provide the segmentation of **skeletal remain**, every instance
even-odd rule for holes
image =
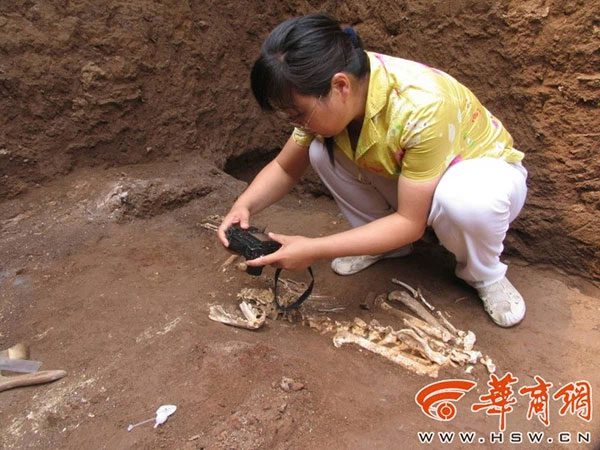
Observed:
[[[423,296],[420,290],[421,289],[417,289],[417,296],[420,301],[432,311],[435,309],[431,304],[427,302],[427,301]]]
[[[345,310],[345,308],[343,307],[336,307],[332,308],[323,308],[316,310],[319,312],[337,312]]]
[[[396,331],[390,326],[384,327],[374,319],[368,324],[359,318],[355,318],[353,322],[349,322],[345,324],[335,323],[327,319],[317,321],[309,320],[311,327],[327,332],[338,331],[337,338],[339,342],[339,333],[343,331],[363,339],[377,346],[377,353],[384,356],[394,362],[407,366],[401,362],[408,360],[413,361],[406,367],[414,372],[415,367],[419,368],[418,373],[424,372],[423,365],[427,366],[434,363],[441,367],[450,362],[450,357],[438,352],[431,347],[426,339],[420,336],[413,330],[402,330]],[[371,346],[365,347],[363,341],[352,342],[370,350],[376,348]],[[426,372],[431,376],[436,376],[437,371],[427,369]],[[438,341],[443,346],[443,342]],[[395,355],[400,355],[396,359]],[[422,358],[415,355],[419,354]]]
[[[415,336],[416,333],[412,330],[405,329],[397,331],[390,326],[383,327],[379,322],[374,319],[367,325],[364,321],[356,318],[352,326],[349,327],[349,331],[353,333],[367,338],[373,342],[382,345],[392,344],[396,346],[399,351],[407,351],[413,353],[404,356],[415,359],[413,354],[420,354],[427,360],[435,362],[439,364],[444,364],[449,359],[430,348],[428,343],[419,336]]]
[[[478,362],[482,355],[480,351],[468,351],[462,350],[458,348],[453,348],[450,353],[451,360],[457,363],[461,366],[467,364],[474,364]]]
[[[226,270],[229,265],[230,265],[237,259],[238,255],[231,255],[221,266],[221,270],[224,271]]]
[[[404,291],[393,291],[388,296],[389,300],[406,306],[420,317],[414,316],[398,309],[387,302],[385,293],[376,297],[372,304],[382,310],[402,320],[403,329],[395,329],[391,326],[384,325],[373,319],[368,323],[358,317],[351,321],[337,321],[325,316],[318,316],[297,311],[295,315],[281,315],[275,303],[273,290],[267,289],[243,288],[238,295],[241,301],[239,307],[242,315],[229,313],[218,305],[211,306],[209,318],[231,325],[249,329],[256,329],[264,325],[267,318],[274,319],[284,317],[291,321],[299,321],[323,334],[334,334],[334,345],[338,347],[344,344],[354,344],[382,356],[414,373],[437,377],[440,367],[473,365],[480,362],[486,366],[490,372],[496,369],[489,357],[483,357],[481,352],[473,350],[476,338],[473,332],[460,330],[453,326],[444,314],[427,303],[422,297],[421,292],[399,282],[408,290],[414,294],[414,298]],[[287,297],[293,300],[305,288],[305,284],[282,278],[281,289],[278,293],[280,298]],[[426,309],[421,303],[426,303],[431,310]],[[330,312],[339,308],[332,308],[324,312]],[[467,374],[473,369],[467,368]]]
[[[247,320],[252,324],[256,324],[260,326],[265,323],[266,316],[263,310],[258,308],[254,308],[252,304],[248,303],[249,302],[242,301],[239,306],[240,309]]]
[[[428,311],[414,298],[410,297],[406,292],[400,291],[393,291],[388,294],[388,299],[402,303],[418,315],[424,320],[432,326],[440,330],[442,334],[442,338],[445,342],[453,338],[453,335]]]
[[[437,316],[438,316],[445,328],[446,328],[454,335],[458,337],[461,335],[460,330],[458,330],[452,325],[441,311],[437,310],[438,311],[435,311]]]
[[[250,314],[250,317],[245,315],[247,311],[242,310],[244,317],[227,312],[221,305],[211,305],[209,309],[209,317],[211,320],[220,322],[228,325],[248,329],[258,329],[263,325],[266,319],[266,316],[262,316],[260,320],[254,314]]]
[[[393,307],[388,303],[384,301],[379,301],[377,306],[387,312],[403,320],[403,323],[407,326],[417,328],[421,330],[429,335],[442,340],[445,338],[447,343],[450,339],[446,333],[445,335],[441,329],[431,326],[426,322],[411,315],[397,309]]]
[[[286,278],[282,278],[279,280],[282,285],[287,287],[294,286],[301,290],[305,290],[306,288],[306,284],[302,282],[298,282],[298,281]]]
[[[418,291],[406,283],[403,282],[395,278],[391,279],[392,283],[393,283],[401,286],[408,290],[413,296],[415,298],[419,297],[418,296]]]
[[[255,302],[262,305],[272,305],[274,301],[274,292],[270,289],[246,288],[242,288],[242,290],[236,296],[244,301],[251,302]]]
[[[344,344],[355,344],[367,350],[380,355],[401,366],[419,375],[427,375],[434,378],[438,376],[438,372],[439,366],[433,365],[427,365],[419,363],[407,357],[400,352],[392,348],[372,342],[366,338],[354,334],[347,331],[341,331],[334,336],[334,344],[337,348]]]
[[[476,335],[470,330],[468,330],[466,334],[462,339],[465,350],[469,351],[472,350],[474,345],[476,341]]]
[[[472,350],[476,340],[475,334],[470,330],[466,332],[458,329],[451,324],[444,313],[437,311],[429,304],[430,308],[438,317],[443,327],[438,327],[430,314],[406,293],[395,291],[388,297],[395,299],[409,307],[413,311],[420,315],[424,319],[429,319],[428,323],[396,309],[383,299],[378,299],[377,305],[382,309],[402,319],[405,324],[421,339],[421,343],[426,342],[430,350],[442,355],[447,355],[450,359],[449,364],[455,363],[461,365],[477,363],[482,357],[481,352]],[[405,283],[395,280],[396,284],[400,284],[423,301],[421,293]],[[493,363],[485,358],[482,362],[490,370],[495,370]],[[421,353],[431,359],[431,354],[427,355],[428,349],[423,348]],[[452,334],[452,338],[449,339],[449,335],[443,332],[443,329]],[[404,343],[411,343],[404,340]]]
[[[481,357],[479,360],[482,364],[486,366],[488,373],[495,373],[496,369],[495,365],[489,356],[486,355],[485,357]]]
[[[399,331],[397,335],[402,334],[408,337],[416,342],[419,350],[426,357],[430,360],[440,365],[443,365],[447,363],[450,358],[432,349],[426,339],[420,336],[413,330],[408,329],[404,329]]]
[[[423,296],[420,289],[415,289],[411,286],[406,283],[395,278],[391,280],[392,282],[401,286],[408,290],[412,295],[414,298],[420,300],[429,310],[433,311],[435,308],[429,303],[427,301]]]
[[[200,226],[206,229],[213,231],[217,231],[218,229],[219,224],[221,224],[223,220],[223,217],[218,215],[208,215],[201,223],[200,221]]]

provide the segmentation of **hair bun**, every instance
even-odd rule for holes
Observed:
[[[349,36],[352,44],[354,48],[361,48],[360,38],[359,37],[355,30],[351,27],[347,27],[343,29],[343,32]]]

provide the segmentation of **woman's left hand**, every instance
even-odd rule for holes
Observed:
[[[262,266],[269,265],[288,270],[301,270],[310,266],[315,260],[314,252],[312,248],[313,239],[301,236],[290,236],[272,233],[268,233],[270,238],[282,244],[282,247],[277,251],[271,254],[260,257],[246,262],[247,266]]]

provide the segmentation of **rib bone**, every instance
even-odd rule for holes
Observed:
[[[381,301],[377,305],[385,311],[403,320],[403,323],[408,326],[417,328],[429,335],[443,341],[446,337],[446,342],[450,340],[447,334],[443,333],[441,329],[430,325],[426,322],[402,311],[395,308],[385,301]]]
[[[442,334],[442,339],[445,343],[454,337],[429,311],[428,311],[415,299],[409,296],[406,292],[400,291],[391,291],[388,296],[389,300],[394,300],[400,302],[409,308],[432,326],[440,330]]]
[[[413,330],[408,329],[404,329],[397,332],[396,336],[400,339],[400,334],[410,338],[409,340],[413,340],[416,344],[416,348],[428,359],[440,365],[443,365],[447,363],[449,359],[448,357],[440,353],[433,350],[428,343],[426,339],[424,339],[420,336]]]
[[[336,334],[334,338],[334,345],[339,348],[342,344],[355,344],[367,350],[380,355],[393,362],[419,375],[427,375],[433,378],[438,376],[439,365],[427,365],[419,363],[409,358],[397,350],[372,342],[365,338],[353,334],[347,331],[343,331]]]
[[[406,283],[403,282],[395,278],[391,279],[392,283],[393,283],[401,286],[408,290],[413,296],[415,298],[417,298],[418,294],[418,291]]]

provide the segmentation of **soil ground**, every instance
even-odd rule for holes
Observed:
[[[436,422],[426,417],[414,402],[415,393],[433,379],[416,376],[382,358],[351,347],[334,348],[331,339],[299,324],[276,320],[255,332],[228,327],[207,319],[210,303],[236,304],[236,293],[244,286],[269,286],[272,269],[265,269],[265,277],[256,279],[231,267],[223,271],[221,266],[229,256],[212,233],[199,225],[210,214],[224,214],[243,184],[216,170],[207,175],[235,187],[230,191],[208,189],[187,197],[133,204],[133,216],[112,216],[102,203],[116,182],[185,172],[188,160],[108,169],[82,169],[0,205],[0,349],[21,341],[31,344],[31,358],[43,361],[43,369],[65,369],[69,376],[53,384],[14,389],[0,394],[0,448],[238,448],[419,448],[418,431],[474,431],[487,440],[490,432],[498,432],[498,417],[468,411],[487,390],[488,374],[479,365],[470,376],[458,369],[442,369],[440,379],[455,377],[476,380],[478,387],[457,403],[458,415],[451,423]],[[500,376],[509,370],[520,379],[516,387],[531,385],[536,374],[558,386],[585,379],[596,389],[600,386],[600,290],[580,279],[512,259],[508,275],[525,297],[529,309],[523,323],[512,329],[500,329],[487,318],[474,291],[453,276],[452,258],[438,245],[419,243],[410,257],[383,261],[352,277],[336,277],[325,260],[315,264],[317,298],[307,301],[307,310],[342,307],[341,311],[328,313],[329,317],[346,320],[359,317],[398,325],[393,318],[359,308],[369,292],[382,293],[397,288],[390,281],[394,276],[420,289],[431,303],[450,314],[455,326],[476,332],[478,349],[494,358]],[[255,218],[254,222],[277,232],[315,236],[337,232],[347,227],[330,198],[293,194]],[[559,401],[550,400],[550,428],[527,418],[527,398],[518,396],[519,401],[507,418],[507,432],[545,431],[544,444],[525,448],[598,448],[600,439],[596,416],[590,424],[571,414],[559,416]],[[174,403],[179,410],[158,430],[147,424],[127,433],[127,425],[152,417],[158,405]],[[591,444],[557,445],[556,438],[560,432],[591,432]],[[289,377],[305,385],[300,391],[286,392],[279,387],[282,377]],[[490,444],[460,446],[455,442],[454,448],[489,448]],[[597,415],[600,394],[592,399]]]

